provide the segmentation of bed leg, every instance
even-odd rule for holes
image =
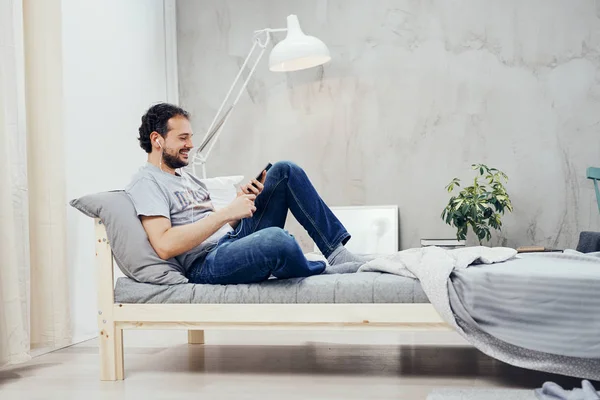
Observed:
[[[123,329],[119,329],[118,326],[115,330],[115,338],[116,344],[115,342],[116,368],[116,380],[124,380],[124,361],[123,338]]]
[[[204,338],[204,331],[202,330],[188,330],[188,343],[191,344],[203,344],[205,343]]]
[[[100,359],[101,363],[100,368],[100,377],[102,381],[107,381],[124,380],[124,363],[123,346],[122,329],[116,327],[113,321],[107,321],[107,323],[103,324],[103,329],[101,329],[99,338],[100,344]]]

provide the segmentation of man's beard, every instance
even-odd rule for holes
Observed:
[[[176,156],[171,155],[167,152],[165,151],[162,155],[162,159],[164,164],[168,167],[172,169],[176,169],[184,167],[188,165],[188,162],[180,159]]]

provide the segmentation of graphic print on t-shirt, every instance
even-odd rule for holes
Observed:
[[[194,207],[198,206],[209,207],[210,200],[210,196],[205,194],[207,193],[202,190],[190,190],[188,191],[174,191],[173,193],[178,202],[182,209],[186,209],[190,206]]]

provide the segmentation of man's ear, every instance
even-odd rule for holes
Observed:
[[[159,142],[157,141],[161,136],[158,132],[154,131],[153,131],[150,135],[150,139],[151,143],[153,146],[157,144]]]

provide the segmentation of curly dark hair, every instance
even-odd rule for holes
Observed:
[[[145,114],[141,117],[141,124],[139,128],[139,139],[140,147],[148,153],[152,153],[152,147],[150,137],[151,133],[155,131],[164,137],[167,135],[169,129],[168,124],[169,119],[176,116],[182,116],[189,120],[189,113],[180,107],[167,103],[159,103],[149,108]]]

